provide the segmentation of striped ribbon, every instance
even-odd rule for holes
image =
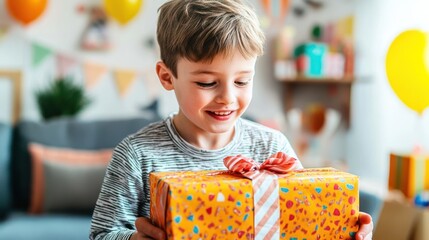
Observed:
[[[292,170],[297,169],[299,165],[296,159],[282,152],[278,152],[270,157],[261,164],[251,159],[241,155],[225,157],[224,163],[227,168],[233,172],[239,173],[252,180],[254,195],[254,203],[255,239],[279,239],[280,237],[279,220],[280,216],[278,179],[276,174],[284,174]]]

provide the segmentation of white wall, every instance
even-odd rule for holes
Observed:
[[[398,99],[388,83],[385,71],[385,58],[389,45],[400,32],[413,28],[417,28],[428,31],[429,16],[426,11],[429,7],[429,2],[425,0],[412,0],[408,1],[396,0],[356,1],[340,1],[326,0],[325,9],[309,11],[310,15],[303,18],[288,18],[288,23],[295,26],[297,35],[295,41],[298,43],[306,40],[309,34],[309,29],[313,24],[331,21],[351,14],[355,15],[356,72],[356,82],[352,89],[351,126],[347,133],[346,139],[346,157],[350,172],[360,175],[365,188],[371,188],[376,191],[387,189],[389,152],[400,152],[404,153],[411,152],[416,143],[422,145],[425,150],[429,152],[429,110],[425,111],[422,116],[407,107]],[[303,4],[298,1],[294,1],[294,4]]]
[[[110,23],[110,36],[114,47],[106,52],[91,52],[79,50],[79,40],[88,20],[88,15],[79,13],[76,9],[79,4],[86,3],[78,0],[69,0],[65,1],[51,0],[48,5],[42,17],[26,27],[22,26],[11,20],[3,8],[0,14],[3,20],[12,23],[9,33],[0,43],[0,68],[7,69],[23,69],[24,78],[23,85],[23,105],[22,118],[27,119],[39,120],[40,116],[34,100],[34,91],[45,86],[55,76],[55,60],[53,56],[47,59],[39,66],[35,67],[31,66],[31,43],[36,42],[54,51],[71,57],[81,63],[88,61],[104,65],[110,69],[129,69],[142,72],[147,71],[154,72],[154,63],[157,59],[156,50],[145,47],[144,41],[155,36],[156,9],[160,6],[160,1],[145,1],[140,12],[136,18],[125,26],[121,26],[114,22]],[[136,116],[140,114],[139,108],[150,101],[153,97],[153,91],[148,91],[147,79],[135,81],[128,95],[123,98],[118,96],[111,74],[105,74],[95,87],[87,91],[93,102],[79,117],[83,119],[97,119]],[[78,68],[72,73],[82,84],[82,68]],[[2,120],[7,120],[8,116],[2,111],[0,116]],[[170,103],[162,101],[164,105],[163,109],[170,107]],[[166,98],[169,94],[162,94],[161,98]],[[0,5],[3,6],[5,0],[0,0]],[[86,1],[89,3],[97,1]]]
[[[155,38],[157,10],[163,1],[145,1],[138,16],[124,26],[120,26],[116,22],[110,21],[110,36],[114,47],[105,53],[83,51],[78,48],[79,39],[88,20],[88,15],[78,13],[75,8],[86,1],[74,0],[61,1],[57,0],[51,0],[42,16],[33,23],[26,27],[20,25],[10,18],[5,9],[0,10],[0,21],[12,23],[8,35],[0,43],[0,68],[24,69],[23,96],[23,108],[22,117],[26,119],[41,120],[34,98],[34,91],[45,86],[55,76],[55,62],[53,58],[49,58],[39,66],[31,67],[31,42],[37,42],[57,52],[71,56],[81,62],[88,61],[105,65],[112,69],[123,68],[139,71],[150,72],[150,82],[157,81],[154,70],[155,62],[159,59],[155,50],[144,46],[144,41],[149,38]],[[120,98],[117,94],[111,74],[108,74],[101,79],[96,87],[88,90],[89,95],[94,102],[80,114],[79,119],[97,119],[135,116],[140,114],[139,108],[152,100],[155,94],[160,93],[161,105],[161,113],[164,117],[178,108],[173,93],[164,91],[159,84],[155,82],[155,93],[147,85],[147,79],[135,82],[130,93],[124,98]],[[282,117],[279,86],[270,76],[271,68],[268,56],[263,56],[257,66],[255,89],[253,102],[249,109],[249,114],[264,118],[275,116]],[[10,115],[5,111],[0,111],[0,121],[9,121]],[[82,83],[82,69],[76,69],[72,74]],[[260,8],[259,3],[255,0],[251,2],[256,8]],[[0,6],[4,6],[4,0],[0,0]],[[98,1],[94,0],[86,2],[93,3]],[[271,108],[266,108],[268,103]]]
[[[357,60],[358,73],[362,81],[356,85],[353,91],[353,118],[348,155],[349,163],[352,170],[364,178],[377,185],[383,187],[387,187],[389,152],[410,152],[417,141],[425,147],[429,151],[429,115],[427,109],[421,118],[413,111],[405,106],[395,95],[388,82],[385,71],[385,58],[390,44],[399,33],[411,28],[418,28],[428,31],[429,16],[427,12],[429,2],[424,0],[411,0],[407,1],[397,0],[380,0],[376,1],[358,1],[356,12],[357,19],[356,28],[356,38],[358,55]]]

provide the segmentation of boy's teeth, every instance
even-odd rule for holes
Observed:
[[[217,111],[213,112],[217,115],[228,115],[232,112],[231,111],[227,112],[215,112]]]

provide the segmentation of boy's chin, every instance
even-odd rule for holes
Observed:
[[[211,126],[210,129],[206,129],[211,133],[216,134],[223,134],[231,132],[233,129],[234,131],[235,123],[237,121],[233,121],[227,124],[223,124],[222,126],[218,125],[214,126]]]

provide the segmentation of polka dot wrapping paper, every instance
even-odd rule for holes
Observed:
[[[151,194],[151,218],[154,223],[165,230],[169,239],[255,239],[254,212],[252,181],[238,174],[227,171],[201,171],[191,172],[159,172],[150,174]],[[280,239],[294,240],[315,239],[353,239],[359,227],[357,222],[359,213],[358,184],[358,177],[354,175],[331,168],[311,168],[300,170],[294,170],[287,174],[278,175],[280,215]]]

